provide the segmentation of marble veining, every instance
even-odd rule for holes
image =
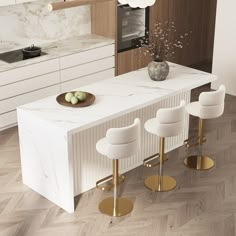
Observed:
[[[68,9],[52,12],[48,12],[47,6],[52,0],[39,0],[41,1],[28,2],[26,3],[0,7],[0,53],[12,50],[14,50],[34,44],[41,44],[48,43],[64,39],[78,36],[91,33],[90,6],[84,6]]]
[[[56,96],[49,97],[42,100],[21,106],[17,109],[21,157],[23,182],[40,194],[69,212],[74,212],[74,196],[95,187],[96,181],[111,174],[111,160],[97,153],[96,144],[99,139],[105,136],[107,130],[111,127],[121,127],[131,124],[136,117],[140,118],[143,127],[145,121],[155,116],[157,110],[163,107],[173,107],[178,105],[183,98],[188,104],[190,100],[191,89],[216,80],[216,76],[178,65],[170,63],[170,74],[165,81],[152,81],[148,75],[147,68],[105,80],[79,88],[74,89],[92,92],[96,97],[95,103],[89,107],[79,108],[70,108],[59,105],[56,101]],[[157,137],[148,133],[141,129],[141,138],[140,151],[137,155],[120,161],[120,174],[142,165],[144,158],[157,152]],[[188,115],[185,114],[185,123],[182,134],[166,139],[166,152],[170,151],[182,145],[184,140],[188,137]]]
[[[46,53],[46,55],[26,60],[21,61],[14,63],[7,63],[0,60],[0,72],[1,72],[12,69],[33,64],[52,59],[61,57],[75,53],[76,53],[88,50],[99,47],[105,46],[114,43],[114,40],[93,34],[86,34],[88,35],[83,35],[65,39],[57,41],[51,43],[39,44],[39,45],[42,49],[42,51]]]
[[[170,73],[168,77],[165,81],[153,81],[149,78],[148,73],[146,68],[109,79],[100,81],[96,83],[76,89],[89,92],[95,95],[96,99],[94,104],[88,107],[80,108],[70,108],[59,105],[56,101],[56,96],[49,97],[33,103],[24,105],[19,108],[19,110],[24,110],[29,112],[33,115],[65,131],[65,133],[70,132],[76,132],[87,128],[93,124],[101,122],[105,119],[112,119],[113,116],[122,115],[135,109],[141,108],[166,97],[174,95],[178,92],[189,90],[212,81],[216,79],[216,76],[186,67],[171,63],[169,63],[170,67]]]

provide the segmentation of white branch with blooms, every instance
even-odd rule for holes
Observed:
[[[140,49],[140,50],[145,56],[149,54],[155,62],[156,61],[164,61],[169,60],[175,58],[176,50],[181,49],[183,48],[185,43],[188,45],[189,44],[187,40],[192,32],[192,31],[187,32],[182,34],[178,34],[176,27],[174,22],[168,23],[170,22],[166,22],[162,23],[159,23],[155,24],[153,31],[146,32],[146,36],[141,39],[140,38],[140,43],[141,44],[137,45]]]

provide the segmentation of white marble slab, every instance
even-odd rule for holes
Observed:
[[[36,45],[41,47],[43,52],[47,53],[48,54],[42,56],[14,63],[7,63],[0,60],[0,72],[13,69],[20,67],[29,65],[45,61],[52,59],[61,57],[75,53],[76,53],[88,50],[99,47],[105,46],[114,43],[114,40],[97,35],[93,34],[86,34],[88,35],[84,35],[65,39],[53,42],[54,43],[48,43],[40,45]]]
[[[206,73],[178,65],[170,63],[170,73],[166,81],[158,82],[150,80],[146,69],[136,71],[99,82],[77,89],[93,93],[96,97],[96,101],[93,105],[83,108],[70,108],[58,105],[54,96],[35,102],[17,108],[22,168],[23,182],[29,187],[67,211],[74,212],[74,196],[75,196],[94,187],[97,180],[111,173],[111,162],[105,157],[98,154],[95,147],[97,141],[104,136],[108,128],[125,126],[133,122],[134,118],[140,117],[143,125],[146,120],[155,116],[157,110],[161,107],[170,107],[177,106],[181,99],[185,99],[187,103],[190,101],[190,93],[192,89],[216,80],[216,76]],[[142,139],[140,153],[121,162],[121,173],[128,171],[142,164],[144,158],[157,152],[157,137],[153,137],[142,129]],[[166,145],[166,151],[169,151],[182,145],[188,134],[188,117],[186,114],[186,121],[183,133],[175,137],[168,138]]]
[[[82,108],[70,108],[59,105],[56,101],[56,95],[36,102],[22,106],[18,109],[26,110],[38,117],[63,130],[65,133],[70,132],[77,132],[118,116],[146,106],[166,97],[195,88],[202,85],[216,80],[216,76],[211,74],[175,64],[170,63],[170,73],[167,79],[164,81],[159,82],[153,81],[149,78],[146,68],[109,79],[80,88],[78,89],[94,94],[96,97],[95,103],[91,106]]]
[[[54,42],[60,40],[87,34],[91,34],[91,27],[90,6],[83,6],[51,12],[48,11],[48,4],[52,2],[51,0],[37,0],[37,1],[14,5],[0,7],[0,53],[3,52],[17,49],[28,46],[32,44],[41,44]]]

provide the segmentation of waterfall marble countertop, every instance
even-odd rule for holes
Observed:
[[[59,58],[68,55],[88,50],[99,47],[105,46],[114,43],[114,40],[97,35],[93,34],[89,34],[85,35],[71,38],[50,43],[46,44],[38,45],[34,45],[42,48],[42,52],[46,53],[46,55],[42,55],[42,56],[21,61],[13,63],[7,63],[0,60],[0,72],[1,72],[13,69],[20,67],[27,66],[33,64],[38,63],[52,59]],[[5,51],[12,51],[10,50],[9,49],[9,45],[1,45],[1,43],[0,42],[1,52],[3,47],[4,47],[8,50]],[[20,47],[18,48],[24,48],[22,47],[18,46]],[[27,45],[24,46],[27,47]]]
[[[49,97],[32,103],[24,105],[18,108],[18,113],[25,112],[33,119],[36,119],[45,122],[53,127],[61,129],[66,133],[69,132],[77,132],[83,130],[133,111],[142,108],[171,96],[184,92],[211,82],[216,80],[218,78],[214,75],[197,70],[172,63],[169,63],[170,67],[170,72],[166,80],[157,82],[150,79],[146,68],[118,76],[113,78],[100,81],[96,83],[85,86],[74,90],[86,91],[95,95],[96,99],[94,103],[90,106],[82,108],[72,108],[59,105],[56,100],[56,96]]]

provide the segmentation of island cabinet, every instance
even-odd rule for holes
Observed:
[[[16,108],[21,105],[35,101],[49,96],[58,94],[101,80],[109,78],[114,76],[114,44],[110,44],[104,46],[76,53],[41,62],[13,69],[0,72],[0,130],[2,130],[10,127],[16,125],[17,121],[16,112]]]

